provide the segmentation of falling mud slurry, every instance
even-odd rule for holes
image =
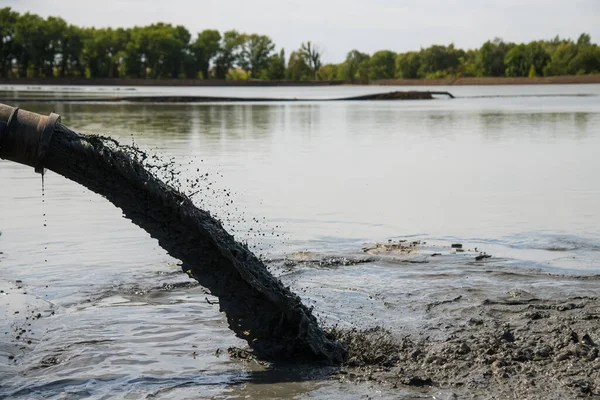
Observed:
[[[144,167],[143,163],[147,158],[146,154],[130,146],[121,146],[110,138],[79,135],[59,124],[52,137],[46,167],[102,195],[122,210],[125,216],[158,240],[160,245],[174,257],[182,261],[182,270],[218,297],[220,309],[226,314],[229,326],[239,337],[247,341],[257,355],[264,359],[294,359],[334,364],[342,361],[345,351],[340,344],[328,338],[318,324],[310,309],[303,305],[299,298],[269,273],[262,262],[244,245],[238,242],[207,212],[196,208],[190,198],[157,178]],[[176,182],[177,176],[172,174],[171,179]]]

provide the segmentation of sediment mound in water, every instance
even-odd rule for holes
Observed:
[[[247,102],[300,102],[304,101],[319,102],[354,101],[404,100],[432,100],[434,95],[447,96],[450,98],[455,98],[451,93],[443,91],[396,91],[392,92],[378,93],[358,96],[335,98],[279,98],[225,97],[203,96],[135,96],[116,98],[113,100],[135,102],[164,102],[168,103],[179,102],[192,102],[196,103],[209,102],[238,102],[242,103]]]
[[[76,134],[58,123],[50,144],[46,164],[47,168],[74,181],[103,196],[122,210],[126,217],[149,233],[172,256],[182,261],[182,269],[219,298],[220,309],[225,312],[230,327],[238,337],[245,339],[259,357],[272,360],[278,359],[316,361],[335,364],[342,361],[345,351],[342,345],[326,336],[312,313],[299,298],[268,272],[263,263],[244,245],[238,242],[207,212],[197,208],[188,197],[161,181],[142,165],[143,153],[130,147],[124,146],[109,138]]]

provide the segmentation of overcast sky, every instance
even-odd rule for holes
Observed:
[[[183,25],[194,34],[204,29],[217,29],[221,31],[236,29],[241,32],[265,34],[271,36],[279,48],[284,47],[288,54],[300,46],[301,42],[311,40],[324,50],[324,60],[328,62],[341,62],[348,51],[354,48],[369,53],[382,49],[388,49],[400,52],[414,50],[434,44],[452,44],[464,48],[478,47],[487,40],[500,37],[508,41],[525,42],[537,39],[550,39],[557,35],[576,39],[582,31],[591,34],[593,42],[600,42],[600,0],[361,0],[160,0],[0,0],[0,6],[9,6],[18,11],[35,13],[45,17],[51,15],[63,17],[67,22],[81,26],[112,27],[128,27],[148,24],[159,21]]]

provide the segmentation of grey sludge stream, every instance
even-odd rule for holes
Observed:
[[[47,168],[101,194],[123,211],[124,215],[153,236],[174,257],[182,261],[182,269],[218,297],[221,310],[225,312],[231,329],[241,338],[245,339],[260,358],[275,360],[299,360],[318,361],[330,364],[341,363],[345,350],[341,344],[327,338],[316,319],[300,299],[269,273],[262,262],[245,246],[238,242],[208,213],[195,207],[189,198],[155,177],[144,168],[140,160],[146,156],[133,148],[119,146],[117,142],[109,138],[76,134],[58,123],[49,146],[46,164]]]

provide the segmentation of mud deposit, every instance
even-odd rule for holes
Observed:
[[[340,363],[345,351],[341,345],[327,338],[309,309],[303,305],[299,298],[269,273],[262,262],[244,245],[236,241],[209,213],[195,207],[189,198],[157,178],[144,167],[145,154],[131,147],[121,146],[115,141],[104,137],[78,135],[59,124],[52,138],[47,163],[48,168],[102,195],[122,210],[124,215],[157,239],[162,247],[182,262],[182,269],[218,297],[221,311],[225,312],[230,327],[238,337],[246,340],[260,358],[276,360],[293,358],[330,363]]]
[[[468,320],[439,327],[444,335],[443,339],[399,337],[381,328],[362,330],[331,330],[332,337],[344,343],[348,350],[346,365],[336,376],[341,380],[375,381],[396,387],[402,385],[436,387],[450,390],[456,395],[478,398],[553,398],[592,397],[600,396],[600,364],[598,343],[600,339],[598,327],[600,304],[597,298],[574,298],[555,301],[529,298],[498,302],[488,301],[483,303]]]
[[[329,337],[344,344],[348,355],[340,369],[332,373],[331,378],[344,383],[369,383],[401,393],[409,387],[417,393],[426,393],[428,398],[500,398],[537,399],[594,398],[600,395],[600,300],[600,275],[574,276],[552,274],[539,270],[514,269],[497,257],[478,258],[481,253],[458,245],[441,247],[406,241],[388,242],[371,244],[353,255],[346,254],[342,264],[336,256],[319,257],[315,254],[302,253],[292,254],[284,261],[274,261],[287,268],[290,277],[305,274],[317,275],[313,280],[321,282],[332,276],[333,271],[347,276],[341,279],[353,287],[345,296],[353,299],[333,306],[348,309],[335,327],[328,330]],[[310,277],[295,281],[295,286],[310,285],[308,291],[319,291]],[[394,283],[368,282],[375,271]],[[428,284],[411,285],[412,278]],[[415,264],[414,260],[422,260],[427,265]],[[364,252],[372,254],[365,260]],[[378,266],[372,268],[364,261]],[[320,292],[327,297],[327,289]],[[362,315],[354,320],[351,315]]]

